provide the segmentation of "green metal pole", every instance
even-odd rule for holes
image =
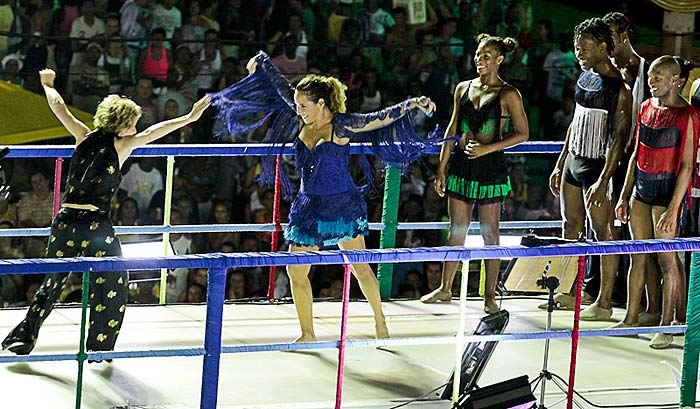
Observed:
[[[76,391],[76,409],[81,409],[84,361],[86,360],[87,356],[85,349],[85,339],[87,318],[88,296],[90,289],[90,284],[89,271],[84,271],[82,279],[82,288],[81,311],[80,341],[78,354],[77,358],[78,362],[78,371]]]
[[[174,170],[174,156],[167,156],[166,177],[166,187],[165,192],[164,217],[163,226],[170,226],[171,213]],[[167,279],[168,273],[168,269],[165,268],[161,269],[159,299],[159,304],[164,305],[166,302]],[[166,231],[163,235],[164,251],[164,255],[168,257],[170,246],[169,239],[170,233]]]
[[[396,232],[398,223],[397,219],[399,199],[401,174],[400,170],[393,166],[387,166],[385,173],[384,198],[383,203],[382,221],[384,228],[381,233],[380,248],[391,248],[395,247]],[[381,298],[385,300],[391,297],[393,271],[393,263],[379,264],[377,273]]]
[[[695,407],[698,370],[698,365],[700,350],[700,305],[699,301],[700,293],[700,257],[700,253],[694,252],[691,258],[690,276],[688,287],[688,299],[686,316],[687,324],[687,330],[685,334],[680,401],[681,407]]]

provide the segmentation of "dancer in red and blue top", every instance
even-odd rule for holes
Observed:
[[[651,63],[647,80],[653,97],[641,104],[638,115],[635,152],[629,165],[624,187],[616,208],[617,217],[621,222],[628,223],[632,238],[636,240],[655,238],[660,239],[677,237],[686,216],[689,203],[691,175],[694,168],[700,124],[700,114],[682,98],[680,93],[692,65],[679,57],[663,56]],[[668,326],[675,319],[680,322],[685,322],[685,281],[675,252],[661,252],[656,255],[663,275],[663,296],[661,326]],[[649,256],[645,253],[631,254],[631,264],[628,279],[628,296],[626,317],[615,327],[630,327],[637,326],[645,280],[645,265]],[[651,339],[650,348],[661,349],[669,347],[673,341],[672,335],[659,333]]]
[[[292,251],[316,250],[323,247],[337,245],[342,249],[365,249],[364,237],[368,232],[367,209],[360,189],[352,179],[349,169],[349,140],[372,142],[371,150],[384,162],[404,167],[419,157],[428,145],[440,143],[439,133],[424,140],[414,133],[410,112],[419,109],[428,115],[434,111],[434,104],[427,97],[413,98],[378,112],[366,114],[345,114],[345,87],[335,78],[316,75],[305,76],[294,88],[262,51],[248,62],[249,76],[219,93],[212,95],[212,102],[219,110],[218,116],[228,132],[233,134],[249,132],[274,115],[267,140],[277,144],[292,143],[296,154],[296,166],[301,178],[301,186],[292,203],[289,218],[289,224],[283,233]],[[301,336],[295,341],[306,342],[316,340],[312,317],[312,290],[308,276],[310,265],[290,265],[287,269],[291,282],[292,293],[301,327]],[[353,271],[374,313],[376,338],[387,338],[389,334],[381,307],[381,301],[377,280],[368,264],[354,264]],[[264,161],[262,180],[271,180],[273,167]],[[360,163],[366,178],[371,178],[371,168],[366,160],[361,158]],[[291,192],[288,180],[284,180],[284,191]]]

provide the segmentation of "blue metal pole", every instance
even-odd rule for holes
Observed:
[[[200,408],[204,409],[217,408],[218,386],[221,348],[223,308],[225,292],[226,276],[226,268],[210,268],[208,272],[207,308],[204,345],[205,353],[203,361],[203,365]]]

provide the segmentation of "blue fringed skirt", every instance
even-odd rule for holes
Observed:
[[[312,195],[299,192],[293,201],[289,216],[289,224],[284,233],[285,238],[288,243],[300,246],[317,246],[321,248],[335,245],[339,242],[349,240],[361,234],[368,235],[367,206],[359,190],[355,188],[346,192],[328,195]]]

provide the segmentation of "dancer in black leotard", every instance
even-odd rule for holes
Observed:
[[[455,90],[453,114],[446,135],[460,135],[459,149],[455,150],[455,144],[448,142],[443,145],[435,188],[440,196],[448,195],[448,210],[450,218],[450,228],[449,245],[460,246],[464,244],[474,206],[478,205],[481,234],[486,245],[499,245],[499,222],[502,202],[511,190],[503,150],[527,140],[529,132],[521,95],[516,88],[506,83],[499,76],[499,67],[506,55],[516,47],[516,41],[510,38],[503,39],[482,33],[477,39],[479,43],[474,59],[480,77],[459,84]],[[441,286],[420,300],[425,303],[452,300],[451,288],[458,262],[445,262]],[[485,313],[497,312],[499,308],[495,300],[495,292],[500,260],[486,260]]]
[[[53,221],[47,251],[47,257],[106,256],[121,256],[121,247],[111,222],[110,202],[119,185],[121,178],[120,168],[134,149],[160,138],[198,119],[211,102],[208,95],[195,103],[191,112],[183,116],[153,125],[141,133],[137,133],[135,126],[141,115],[141,108],[128,98],[112,95],[108,96],[98,105],[93,122],[97,129],[91,131],[71,114],[60,95],[53,87],[55,74],[53,70],[45,69],[39,72],[49,105],[56,116],[76,140],[76,147],[70,163],[65,192],[60,210]],[[88,351],[108,351],[113,349],[122,324],[127,300],[127,271],[93,273],[90,274],[90,320],[86,346]],[[56,273],[47,275],[32,301],[25,317],[2,342],[2,348],[20,355],[29,354],[35,346],[41,325],[50,313],[69,273]]]

